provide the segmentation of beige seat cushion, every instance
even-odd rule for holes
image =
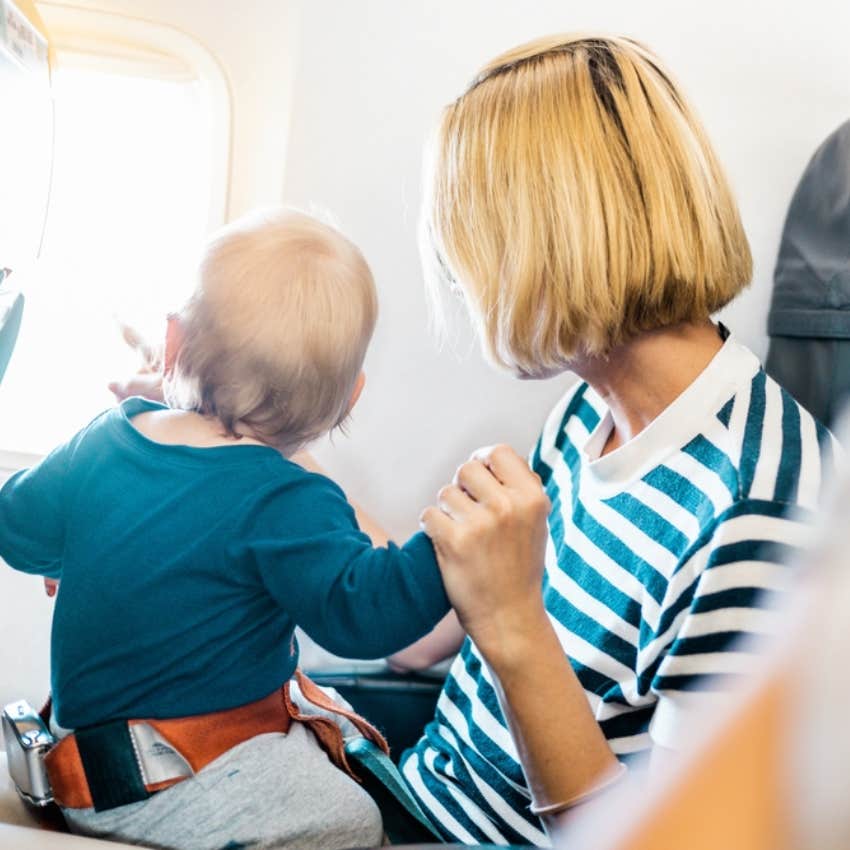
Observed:
[[[66,834],[45,831],[37,828],[37,824],[20,802],[8,773],[5,753],[0,750],[0,850],[31,850],[65,850],[80,850],[100,848],[129,848],[129,845],[101,841],[96,839],[77,837]]]
[[[0,850],[88,850],[123,850],[138,850],[138,847],[132,847],[123,843],[107,842],[63,833],[51,832],[0,823]]]
[[[8,773],[6,757],[5,752],[0,752],[0,824],[10,824],[20,826],[36,826],[35,822],[21,803]]]

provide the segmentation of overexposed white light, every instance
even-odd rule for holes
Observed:
[[[131,323],[153,336],[163,333],[165,313],[181,304],[193,287],[193,270],[207,227],[212,182],[208,107],[199,80],[167,79],[69,67],[54,74],[55,154],[53,186],[42,257],[16,278],[28,298],[20,339],[0,392],[0,451],[43,453],[65,440],[112,402],[106,382],[126,375],[137,362],[121,340],[118,319]]]

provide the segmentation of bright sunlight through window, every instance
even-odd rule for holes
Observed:
[[[213,181],[227,178],[212,172],[209,104],[197,79],[172,79],[114,73],[92,66],[60,68],[54,75],[55,119],[55,160],[51,199],[41,259],[15,282],[25,291],[27,302],[19,344],[0,390],[0,451],[43,453],[66,439],[112,402],[106,382],[127,375],[137,363],[122,341],[118,321],[127,322],[154,336],[163,334],[165,314],[181,304],[192,288],[193,267],[207,230]]]

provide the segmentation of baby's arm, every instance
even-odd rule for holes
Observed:
[[[390,668],[397,672],[403,673],[422,670],[426,670],[458,652],[466,635],[454,612],[450,611],[430,632],[411,645],[389,656],[387,662]],[[374,546],[386,546],[390,540],[389,534],[357,503],[352,503],[360,529],[368,535]],[[325,471],[309,452],[303,450],[290,459],[309,471],[325,475]]]
[[[431,632],[413,644],[387,658],[387,663],[392,670],[402,673],[425,670],[454,655],[459,651],[465,637],[465,633],[454,611],[450,611]]]
[[[37,466],[16,473],[0,488],[0,556],[13,568],[23,572],[59,579],[61,571],[61,559],[65,537],[65,505],[64,492],[67,473],[67,445],[53,452]]]
[[[268,592],[317,643],[333,653],[351,658],[381,658],[405,648],[433,630],[450,610],[432,544],[421,532],[399,547],[391,542],[378,548],[358,526],[353,509],[340,489],[326,477],[302,474],[295,480],[276,482],[253,496],[254,504],[247,506],[245,531],[237,533],[233,551],[237,558],[253,561]]]

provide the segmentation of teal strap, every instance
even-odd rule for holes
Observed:
[[[113,721],[103,724],[77,730],[75,736],[78,749],[91,795],[95,811],[100,812],[147,799],[150,795],[146,788],[136,756],[127,721]]]
[[[380,808],[384,821],[384,828],[392,844],[437,842],[444,843],[442,836],[419,805],[396,766],[387,755],[368,739],[358,737],[347,742],[345,750],[347,757],[363,780],[364,786]]]

